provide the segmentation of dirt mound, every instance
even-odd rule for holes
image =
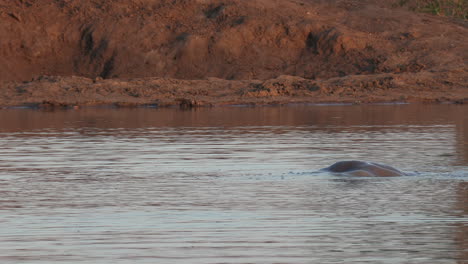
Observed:
[[[192,80],[214,77],[229,80],[267,80],[282,75],[289,75],[322,82],[334,78],[349,78],[353,76],[367,76],[387,74],[414,74],[418,76],[443,78],[427,83],[416,83],[407,78],[394,77],[415,86],[433,85],[438,88],[466,88],[468,52],[468,27],[451,19],[413,13],[402,8],[392,8],[393,1],[359,1],[345,0],[325,1],[301,0],[130,0],[101,1],[39,0],[16,0],[0,2],[0,81],[29,81],[33,78],[45,75],[114,78],[122,79],[129,78],[159,77]]]

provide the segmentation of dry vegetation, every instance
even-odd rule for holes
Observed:
[[[422,12],[430,13],[436,15],[442,15],[451,17],[460,18],[466,20],[468,19],[468,0],[400,0],[394,5],[402,7],[407,7],[412,10]]]

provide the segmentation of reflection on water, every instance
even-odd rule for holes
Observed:
[[[466,263],[468,248],[468,107],[447,105],[431,106],[313,106],[199,109],[188,111],[172,109],[87,109],[76,111],[54,111],[7,110],[0,113],[0,263],[77,262],[102,263],[433,263]],[[363,178],[341,177],[315,172],[336,160],[361,159],[391,164],[405,171],[418,172],[417,176],[389,178]]]

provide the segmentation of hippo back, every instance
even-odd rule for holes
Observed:
[[[377,163],[360,161],[340,161],[324,169],[324,170],[329,172],[342,174],[356,176],[365,176],[369,177],[373,176],[382,177],[403,176],[407,174],[399,170],[387,165]]]

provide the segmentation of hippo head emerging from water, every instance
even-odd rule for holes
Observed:
[[[385,165],[371,162],[355,161],[341,161],[334,164],[329,167],[322,169],[325,171],[342,174],[344,175],[359,176],[370,177],[374,176],[381,177],[404,176],[407,174],[394,168],[390,166]]]

